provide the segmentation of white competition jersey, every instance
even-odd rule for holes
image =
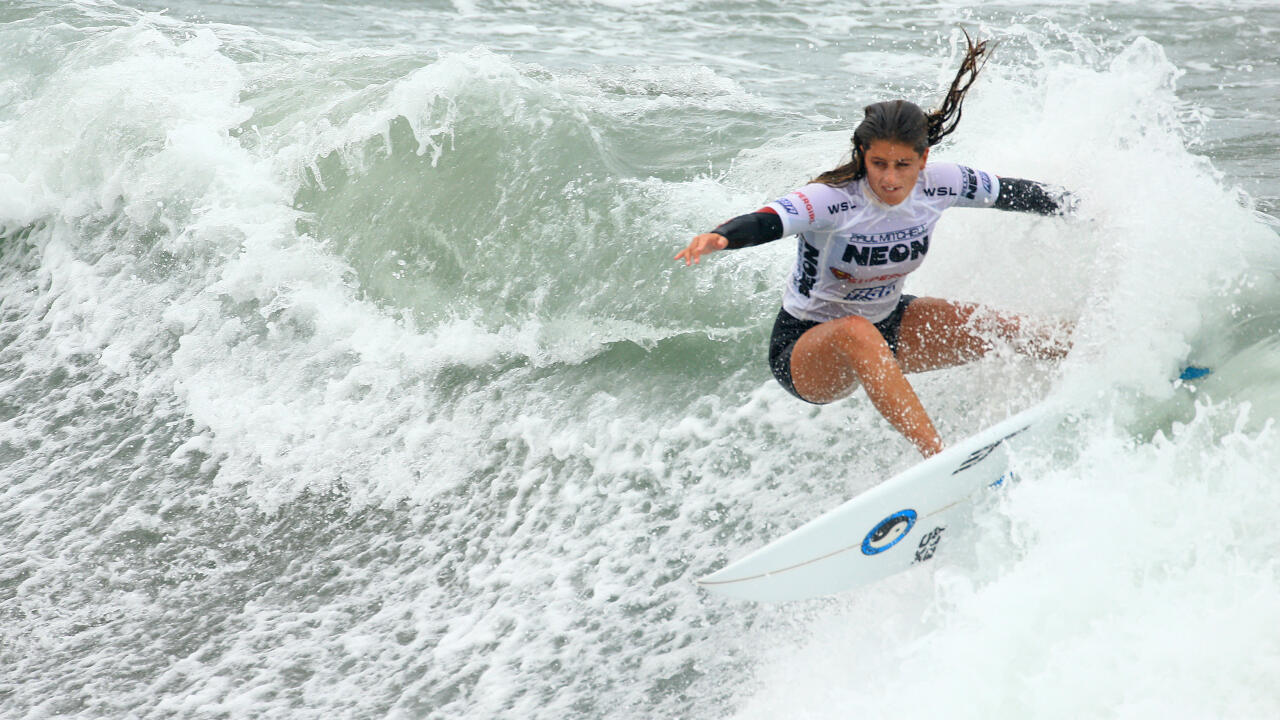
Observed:
[[[992,207],[1000,190],[997,176],[951,163],[927,163],[912,192],[900,205],[890,206],[878,201],[864,179],[840,188],[814,182],[767,205],[781,217],[784,235],[798,235],[798,261],[783,298],[783,307],[794,317],[819,323],[855,314],[876,322],[886,318],[898,304],[905,276],[919,267],[930,247],[932,232],[944,209],[951,207]]]

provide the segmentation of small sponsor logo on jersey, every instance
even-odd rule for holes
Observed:
[[[978,175],[979,175],[984,192],[988,195],[990,195],[992,191],[992,181],[988,173],[979,171]]]
[[[929,224],[921,224],[916,226],[882,233],[866,234],[854,233],[849,236],[850,241],[859,243],[868,244],[903,242],[926,235],[929,229]]]
[[[904,277],[907,273],[894,273],[865,278],[859,278],[839,268],[833,267],[828,268],[836,278],[849,283],[879,283]]]
[[[956,196],[957,194],[954,188],[946,186],[941,186],[937,187],[927,187],[922,189],[925,195],[930,197],[939,196]]]
[[[961,193],[963,197],[971,200],[975,198],[977,187],[977,179],[975,171],[965,166],[959,166],[962,176],[964,187]]]
[[[840,212],[847,212],[856,209],[857,205],[853,203],[845,201],[843,201],[837,204],[827,205],[828,215],[834,215]]]
[[[799,211],[791,201],[785,198],[780,198],[777,202],[789,215],[799,215]]]
[[[800,251],[800,271],[796,280],[797,291],[803,296],[808,297],[817,279],[819,251],[807,242],[802,241]]]
[[[806,209],[809,221],[812,223],[815,219],[815,211],[811,202],[804,193],[797,191],[794,194],[801,199]]]
[[[891,284],[867,288],[860,288],[849,293],[844,296],[844,300],[857,302],[862,300],[862,302],[879,300],[892,295],[896,289],[898,283],[891,283]]]
[[[860,266],[876,266],[915,260],[927,254],[929,247],[929,237],[926,236],[920,240],[913,240],[909,243],[901,243],[889,246],[884,245],[874,246],[862,246],[851,243],[847,245],[842,256],[842,262],[848,263],[852,262]]]

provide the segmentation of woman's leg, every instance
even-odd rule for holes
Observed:
[[[806,331],[796,343],[790,358],[792,379],[798,394],[812,402],[825,403],[847,396],[861,384],[877,410],[927,457],[941,450],[942,446],[937,432],[884,338],[871,322],[862,317],[852,316],[823,323]]]
[[[1026,329],[1025,319],[982,311],[980,306],[929,298],[916,298],[906,307],[899,327],[897,358],[877,328],[865,318],[851,316],[827,322],[807,330],[796,343],[790,359],[791,375],[796,391],[808,401],[826,403],[845,397],[862,385],[871,401],[884,417],[927,457],[941,450],[940,437],[903,372],[924,372],[962,364],[981,357],[992,349],[992,338],[1005,340],[1023,353],[1042,359],[1062,358],[1070,348],[1068,324],[1033,332]]]
[[[976,304],[960,303],[934,298],[916,298],[904,311],[899,333],[898,358],[905,372],[921,372],[949,367],[969,362],[983,356],[994,347],[991,341],[998,339],[1009,343],[1020,352],[1041,359],[1058,359],[1065,356],[1070,347],[1070,326],[1063,324],[1037,329],[1027,329],[1028,322],[1021,317],[1002,315],[985,310]]]

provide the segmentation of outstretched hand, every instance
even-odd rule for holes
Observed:
[[[724,249],[728,243],[727,238],[716,233],[703,233],[694,237],[687,247],[679,252],[674,259],[679,260],[683,259],[686,265],[696,264],[700,262],[700,257],[711,252]]]

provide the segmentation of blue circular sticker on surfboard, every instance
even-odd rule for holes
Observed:
[[[917,519],[917,513],[911,509],[904,509],[887,517],[875,526],[864,538],[861,549],[864,555],[873,555],[886,551],[895,545],[910,532]]]

